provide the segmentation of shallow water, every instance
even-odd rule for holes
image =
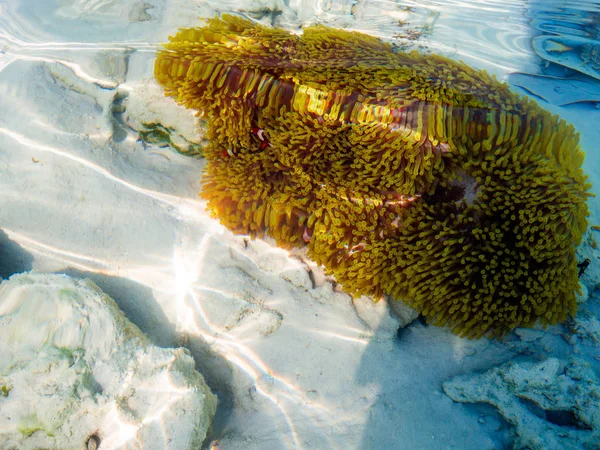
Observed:
[[[374,306],[368,299],[351,300],[303,257],[275,247],[273,243],[233,235],[208,215],[198,195],[204,160],[176,152],[203,143],[192,113],[165,99],[152,77],[156,51],[178,28],[198,25],[198,17],[210,17],[216,13],[236,12],[265,24],[300,32],[302,26],[320,23],[375,35],[402,49],[444,54],[507,80],[518,94],[531,95],[544,108],[574,124],[587,157],[584,166],[597,196],[600,158],[595,146],[600,139],[600,80],[600,4],[596,2],[528,1],[244,1],[203,2],[196,0],[12,0],[0,2],[0,277],[24,271],[59,272],[91,279],[117,302],[126,315],[159,346],[186,346],[221,403],[206,447],[227,449],[334,448],[380,449],[393,448],[507,448],[514,444],[514,427],[491,407],[455,403],[442,392],[441,383],[459,374],[487,370],[506,361],[555,357],[566,361],[575,355],[599,370],[596,343],[581,338],[576,345],[567,342],[563,325],[533,335],[513,333],[504,341],[462,340],[445,329],[415,324],[401,332],[382,301]],[[581,310],[597,318],[600,253],[591,243],[600,233],[588,230],[578,256],[592,261],[582,280],[591,297]],[[597,197],[589,199],[590,225],[600,225],[600,209]],[[536,53],[533,42],[552,43]],[[159,122],[169,137],[155,131]]]

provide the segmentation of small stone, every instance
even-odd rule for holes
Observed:
[[[307,392],[307,397],[311,400],[313,401],[317,399],[318,397],[318,392],[315,390],[310,390],[308,391]]]
[[[462,351],[465,356],[472,356],[476,354],[477,352],[473,347],[467,346],[465,347],[464,347]]]
[[[541,338],[544,334],[544,330],[538,330],[530,328],[515,328],[515,334],[519,336],[520,340],[524,342],[532,342],[536,340]]]
[[[98,436],[96,434],[92,434],[88,439],[86,443],[86,450],[96,450],[98,449],[100,444],[100,440]]]
[[[401,328],[405,327],[417,319],[419,315],[418,312],[409,306],[408,306],[400,300],[393,299],[392,297],[386,298],[388,306],[390,310],[391,315],[397,319],[400,323]]]
[[[589,293],[587,288],[586,285],[580,282],[579,284],[580,290],[581,288],[581,293],[577,293],[577,297],[576,300],[579,305],[586,303],[589,297]]]
[[[571,334],[566,333],[562,334],[561,335],[561,336],[565,342],[572,346],[576,344],[578,341],[577,337],[575,334]]]

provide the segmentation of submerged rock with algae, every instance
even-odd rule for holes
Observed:
[[[209,20],[205,27],[180,30],[158,54],[154,74],[166,93],[184,106],[195,109],[208,121],[207,165],[202,193],[213,215],[232,231],[257,236],[271,235],[283,247],[307,246],[309,256],[322,265],[353,295],[392,296],[403,299],[437,325],[447,325],[458,335],[470,337],[500,336],[518,326],[555,324],[575,312],[578,283],[574,249],[586,228],[588,185],[580,167],[584,159],[574,127],[509,91],[509,87],[485,73],[440,56],[393,52],[390,46],[371,36],[320,26],[307,27],[301,36],[255,24],[233,15]]]

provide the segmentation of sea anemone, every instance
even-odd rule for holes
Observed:
[[[465,337],[500,336],[519,326],[556,324],[575,312],[578,283],[574,250],[586,228],[588,185],[581,169],[583,157],[574,128],[529,100],[516,96],[507,86],[487,74],[441,56],[394,52],[389,45],[371,36],[320,26],[309,27],[299,36],[233,16],[211,19],[203,28],[181,29],[159,53],[155,65],[155,76],[168,95],[208,121],[207,165],[201,194],[213,215],[234,232],[257,237],[269,235],[284,247],[307,246],[309,256],[335,276],[349,294],[379,297],[386,293],[409,304],[435,324],[449,326],[454,333]]]

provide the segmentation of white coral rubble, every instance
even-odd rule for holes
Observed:
[[[532,450],[556,448],[565,449],[596,449],[600,438],[600,383],[593,371],[586,362],[576,359],[562,361],[556,358],[549,358],[541,362],[510,362],[483,373],[459,376],[443,384],[443,388],[446,394],[455,401],[466,403],[487,403],[496,407],[505,420],[515,427],[516,439],[514,448],[527,448]]]
[[[66,276],[28,273],[14,276],[0,284],[0,411],[0,449],[9,448],[29,449],[38,448],[84,448],[92,442],[101,448],[186,449],[199,449],[216,411],[216,398],[206,385],[202,376],[194,370],[194,361],[185,349],[158,348],[134,325],[127,320],[114,301],[104,294],[91,281],[74,279]]]

